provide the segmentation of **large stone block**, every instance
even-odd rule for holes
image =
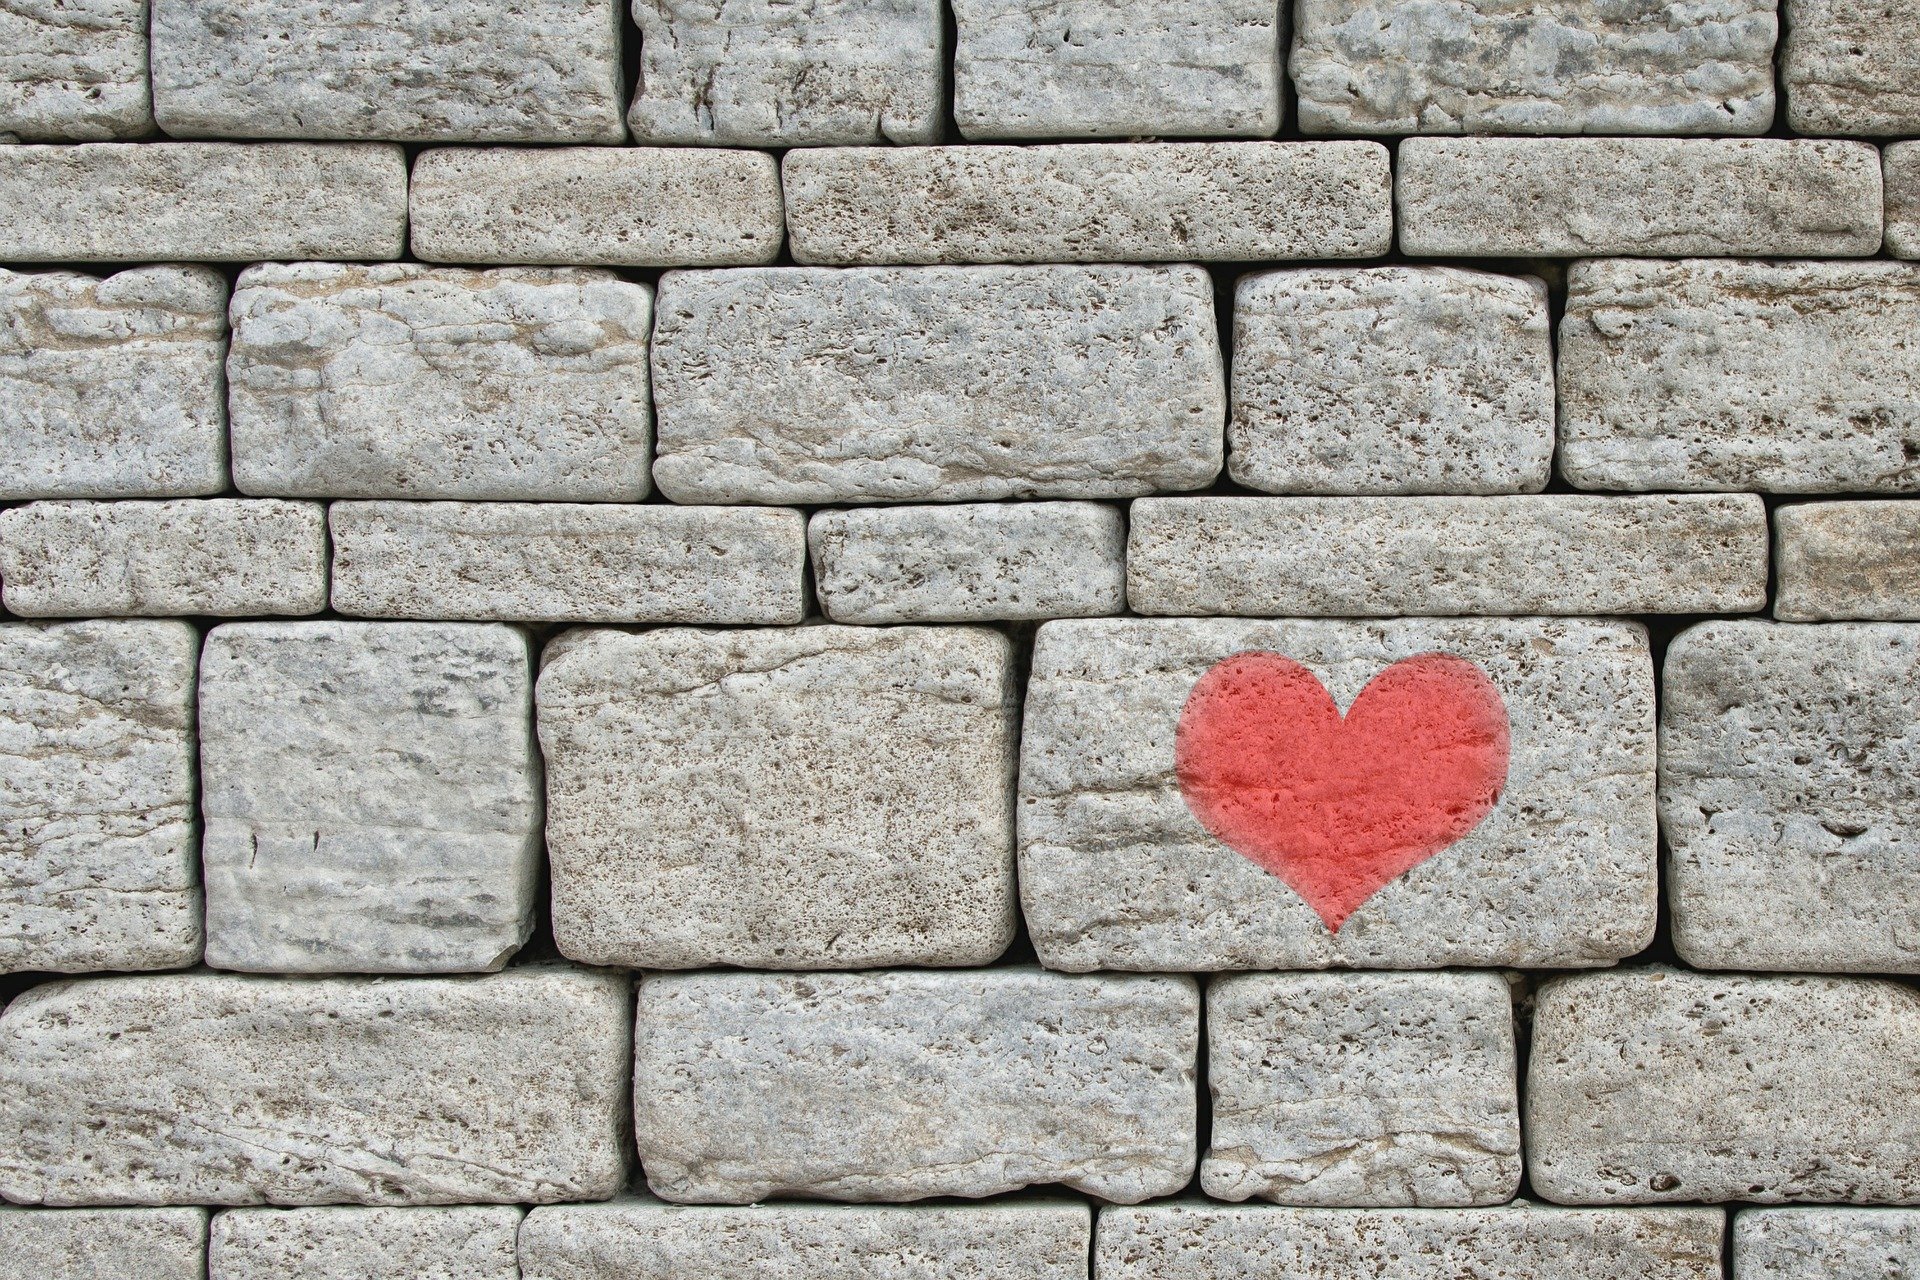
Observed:
[[[1775,591],[1773,616],[1781,621],[1878,620],[1920,620],[1920,503],[1902,499],[1783,504],[1773,510]]]
[[[524,1213],[518,1206],[462,1206],[458,1207],[403,1207],[245,1208],[226,1211],[213,1218],[207,1261],[207,1280],[444,1280],[521,1280],[517,1259],[517,1235]]]
[[[206,1280],[207,1212],[199,1208],[26,1209],[0,1206],[0,1268],[20,1280]]]
[[[591,963],[659,969],[712,965],[820,969],[894,964],[979,965],[998,957],[1014,934],[1011,797],[1017,720],[1009,641],[986,629],[817,627],[768,631],[575,631],[547,645],[537,694],[539,731],[547,768],[554,934],[563,954]]]
[[[1786,35],[1781,68],[1787,97],[1787,124],[1800,133],[1892,136],[1920,134],[1920,0],[1884,0],[1865,4],[1850,0],[1785,0]]]
[[[940,1196],[981,1197],[1036,1184],[1055,1183],[1124,1204],[1179,1190],[1194,1167],[1199,991],[1190,978],[1067,976],[1026,969],[782,976],[751,973],[651,976],[642,981],[636,1030],[635,1123],[643,1168],[654,1194],[682,1202],[747,1203],[773,1195],[888,1201]]]
[[[1885,237],[1886,250],[1896,258],[1920,259],[1920,141],[1891,144],[1883,149],[1883,160],[1887,223]]]
[[[1920,1211],[1882,1208],[1774,1208],[1742,1211],[1733,1220],[1731,1257],[1734,1275],[1741,1280],[1893,1280],[1920,1269]]]
[[[81,0],[77,3],[11,4],[0,9],[0,132],[28,142],[80,142],[140,137],[154,130],[148,84],[148,0]]]

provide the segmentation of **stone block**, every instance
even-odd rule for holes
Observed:
[[[141,137],[154,131],[148,84],[148,0],[83,0],[79,3],[9,5],[0,11],[0,132],[28,142],[82,142]]]
[[[521,1280],[517,1259],[517,1235],[524,1213],[518,1206],[462,1206],[458,1207],[402,1207],[243,1208],[226,1211],[213,1218],[206,1280],[455,1280]]]
[[[1884,181],[1887,207],[1885,243],[1887,251],[1896,258],[1920,259],[1920,141],[1889,144],[1883,151]]]
[[[1742,1211],[1733,1219],[1731,1259],[1738,1280],[1887,1280],[1920,1269],[1920,1211],[1882,1208],[1773,1208]]]
[[[1920,134],[1920,0],[1886,0],[1865,4],[1844,0],[1785,0],[1784,14],[1787,33],[1783,46],[1782,73],[1787,99],[1787,124],[1799,133],[1879,136]]]
[[[26,1209],[0,1206],[0,1268],[21,1280],[206,1280],[207,1212],[197,1208]]]
[[[1774,618],[1784,621],[1879,620],[1920,620],[1920,504],[1901,499],[1784,504],[1773,509],[1775,582]]]

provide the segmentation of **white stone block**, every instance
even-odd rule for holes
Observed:
[[[1920,259],[1920,142],[1891,144],[1883,149],[1884,177],[1887,210],[1885,243],[1887,251],[1896,258]]]
[[[54,4],[14,3],[0,9],[0,132],[28,142],[81,142],[141,137],[154,131],[148,84],[148,0],[64,0]]]
[[[440,1280],[522,1280],[517,1261],[517,1234],[525,1212],[516,1206],[462,1206],[458,1207],[402,1207],[245,1208],[226,1211],[213,1218],[207,1261],[207,1280]]]
[[[1920,503],[1902,499],[1784,504],[1773,509],[1775,581],[1774,618],[1784,621],[1877,620],[1920,620]]]
[[[1920,134],[1920,0],[1885,0],[1864,4],[1848,0],[1784,0],[1785,35],[1781,69],[1787,97],[1787,124],[1799,133],[1892,136]]]
[[[1920,1268],[1920,1211],[1882,1208],[1775,1208],[1746,1210],[1734,1216],[1732,1231],[1733,1274],[1740,1280],[1895,1280]]]
[[[26,1209],[0,1206],[0,1268],[20,1280],[206,1280],[207,1211],[193,1208]]]

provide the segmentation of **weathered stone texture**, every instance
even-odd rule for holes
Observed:
[[[1112,498],[1206,486],[1221,470],[1225,388],[1209,279],[1199,267],[1040,267],[672,272],[661,280],[653,359],[658,412],[655,481],[666,498],[685,503],[821,503],[997,500],[1012,497]]]
[[[1416,968],[1455,966],[1587,967],[1635,953],[1651,939],[1655,920],[1654,681],[1645,632],[1635,624],[1565,620],[1250,621],[1067,620],[1040,627],[1021,736],[1020,877],[1026,922],[1042,964],[1069,970]],[[1478,664],[1501,693],[1510,724],[1511,759],[1503,800],[1466,837],[1380,890],[1333,935],[1290,887],[1206,832],[1184,802],[1174,767],[1175,728],[1194,683],[1221,659],[1249,650],[1282,652],[1309,666],[1343,709],[1390,663],[1421,653],[1448,652]]]
[[[200,1208],[26,1209],[0,1206],[0,1268],[18,1280],[206,1280],[207,1212]]]
[[[1265,260],[1372,257],[1387,252],[1393,235],[1388,151],[1373,142],[1244,142],[833,149],[789,154],[782,165],[791,252],[798,263],[859,264]]]
[[[344,1207],[229,1210],[213,1218],[206,1280],[436,1280],[522,1280],[517,1261],[517,1234],[524,1212],[516,1206],[465,1206],[457,1207]]]
[[[1189,978],[1069,976],[1024,968],[966,972],[780,975],[716,974],[647,977],[641,984],[634,1079],[637,1135],[643,1168],[654,1193],[679,1202],[747,1203],[775,1194],[851,1200],[907,1200],[940,1195],[975,1197],[1051,1182],[1124,1204],[1174,1192],[1187,1182],[1194,1164],[1199,989]]]
[[[1785,0],[1786,37],[1782,62],[1789,126],[1800,133],[1882,136],[1920,133],[1920,0]]]
[[[513,628],[455,623],[235,623],[215,628],[205,640],[200,687],[201,774],[209,965],[270,972],[447,972],[499,968],[531,930],[540,837],[539,769],[530,726],[531,656],[527,637]]]
[[[1920,142],[1903,142],[1887,146],[1883,151],[1887,220],[1885,243],[1888,252],[1897,258],[1920,259]]]
[[[728,965],[820,969],[896,964],[978,965],[998,957],[1014,934],[1011,797],[1017,720],[1010,643],[985,629],[816,627],[774,631],[577,631],[548,644],[538,690],[538,725],[547,768],[554,933],[562,953],[585,962],[657,969]]]
[[[1775,584],[1774,617],[1783,621],[1874,620],[1920,620],[1920,503],[1895,499],[1786,504],[1773,509]]]
[[[478,978],[286,980],[199,973],[48,983],[15,998],[0,1019],[0,1194],[23,1204],[380,1204],[539,1203],[612,1197],[625,1180],[624,1091],[632,1021],[626,979],[554,967],[530,967]]]
[[[148,84],[147,0],[17,0],[0,7],[0,132],[28,142],[82,142],[140,137],[154,131]]]
[[[1884,1208],[1779,1208],[1744,1210],[1732,1220],[1732,1273],[1741,1280],[1897,1280],[1920,1269],[1920,1211]]]
[[[1304,269],[1241,277],[1235,296],[1231,415],[1227,431],[1230,473],[1238,483],[1267,492],[1332,494],[1494,493],[1539,491],[1547,481],[1554,444],[1554,377],[1546,285],[1535,277],[1516,278],[1450,268]]]
[[[649,491],[651,413],[647,364],[652,291],[603,271],[521,268],[480,271],[398,264],[299,263],[255,265],[241,274],[232,302],[232,350],[228,363],[234,483],[248,494],[304,497],[637,500]]]
[[[1543,257],[1630,255],[1868,256],[1880,249],[1884,217],[1879,155],[1869,144],[1811,139],[1489,138],[1412,138],[1398,144],[1396,188],[1400,246],[1408,255]]]

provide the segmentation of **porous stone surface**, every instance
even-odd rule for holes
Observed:
[[[563,954],[590,963],[659,969],[714,965],[820,969],[896,964],[979,965],[995,959],[1014,936],[1011,796],[1017,721],[1009,640],[996,632],[962,628],[869,629],[831,626],[761,631],[572,631],[547,645],[537,694],[539,734],[546,761],[553,932]]]
[[[1651,968],[1557,978],[1537,992],[1525,1108],[1528,1171],[1535,1192],[1557,1202],[1586,1204],[1742,1200],[1757,1202],[1909,1203],[1920,1195],[1920,1106],[1911,1090],[1887,1085],[1920,1072],[1920,998],[1904,984],[1863,978],[1732,976]]]
[[[1785,0],[1786,35],[1781,66],[1787,98],[1787,124],[1796,131],[1809,134],[1908,135],[1920,132],[1920,0],[1883,0],[1865,4],[1849,0]]]
[[[1415,256],[1565,257],[1587,255],[1867,256],[1879,251],[1884,226],[1879,153],[1865,143],[1815,139],[1555,138],[1408,138],[1397,147],[1396,194],[1400,248]]]
[[[1261,0],[953,0],[957,34],[953,73],[954,115],[961,133],[970,139],[1177,136],[1270,137],[1281,124],[1280,65],[1284,6]]]
[[[1449,268],[1302,269],[1243,276],[1236,287],[1228,467],[1237,483],[1267,492],[1332,494],[1497,493],[1539,491],[1547,481],[1554,444],[1554,379],[1547,292],[1544,281]]]
[[[1499,975],[1484,973],[1388,974],[1239,974],[1210,982],[1207,993],[1208,1075],[1213,1095],[1211,1147],[1202,1165],[1201,1185],[1212,1198],[1233,1201],[1260,1198],[1283,1204],[1326,1206],[1458,1206],[1499,1204],[1513,1198],[1521,1172],[1513,1013],[1507,984]]]
[[[940,141],[945,89],[945,37],[939,0],[815,0],[802,6],[775,0],[633,0],[632,11],[642,36],[638,84],[627,121],[638,142],[776,147],[845,146],[871,143],[924,144]]]
[[[1767,130],[1774,115],[1773,55],[1778,29],[1775,0],[1721,0],[1699,5],[1622,5],[1600,0],[1557,0],[1520,6],[1499,0],[1300,0],[1291,65],[1302,129],[1311,134],[1758,134]]]
[[[1023,724],[1020,787],[1020,878],[1025,921],[1042,964],[1059,969],[1169,970],[1594,966],[1638,952],[1651,939],[1655,921],[1654,681],[1646,634],[1638,624],[1573,620],[1238,621],[1237,619],[1049,621],[1038,630]],[[1464,838],[1378,891],[1333,934],[1289,886],[1206,832],[1185,803],[1175,770],[1174,737],[1183,706],[1199,678],[1221,660],[1252,649],[1286,654],[1309,667],[1343,709],[1390,663],[1418,654],[1444,651],[1478,664],[1502,696],[1510,727],[1510,762],[1502,800]]]
[[[342,614],[379,618],[792,625],[805,618],[805,517],[795,510],[556,503],[349,502],[332,505],[333,605]]]
[[[207,1262],[207,1280],[478,1280],[521,1280],[517,1259],[517,1234],[524,1212],[516,1206],[462,1206],[458,1207],[405,1207],[243,1208],[226,1211],[213,1218]]]
[[[0,1191],[18,1204],[376,1204],[543,1203],[612,1197],[625,1181],[624,1093],[632,1022],[627,980],[617,975],[535,965],[485,977],[390,980],[332,977],[297,982],[203,972],[48,983],[16,997],[0,1018]]]
[[[26,617],[86,616],[293,615],[317,612],[327,607],[327,543],[326,512],[320,504],[262,500],[197,500],[106,502],[68,501],[36,502],[0,513],[0,574],[7,611]]]
[[[1888,1208],[1820,1208],[1749,1209],[1736,1214],[1732,1226],[1732,1272],[1743,1280],[1896,1280],[1920,1268],[1920,1211]]]
[[[797,263],[858,264],[1259,260],[1363,258],[1386,253],[1393,235],[1388,151],[1374,142],[1198,142],[835,149],[791,154],[781,166],[791,251]]]
[[[1187,1183],[1193,1169],[1199,990],[1188,977],[1073,976],[1017,969],[782,976],[752,973],[649,976],[641,982],[634,1077],[636,1130],[643,1168],[653,1193],[680,1202],[748,1203],[775,1194],[851,1200],[908,1200],[934,1196],[978,1197],[1053,1182],[1122,1204],[1171,1193]]]
[[[449,972],[499,968],[531,930],[540,840],[540,775],[530,727],[531,655],[527,637],[513,628],[471,623],[226,623],[207,634],[201,664],[199,718],[209,965],[268,972]]]
[[[192,627],[180,622],[84,621],[69,624],[0,624],[0,861],[0,972],[160,969],[196,963],[201,953],[201,907],[195,838],[192,698],[199,639]]]
[[[1210,280],[1200,267],[1041,266],[903,269],[793,269],[668,273],[660,282],[653,355],[657,426],[655,482],[664,496],[680,503],[824,503],[998,500],[1013,497],[1099,498],[1198,488],[1213,482],[1221,467],[1225,390]]]
[[[821,608],[834,621],[851,623],[1026,621],[1117,613],[1125,610],[1125,518],[1119,508],[1092,502],[1017,503],[826,510],[812,516],[808,532]]]
[[[219,137],[540,143],[624,141],[619,0],[524,0],[508,5],[421,0],[152,0],[153,114],[172,137]]]
[[[172,260],[229,262],[309,258],[363,260],[399,257],[405,243],[408,177],[405,153],[397,144],[353,144],[174,142],[130,144],[101,142],[66,146],[0,146],[0,260],[15,262],[98,262]]]
[[[26,1209],[0,1206],[0,1265],[20,1280],[206,1280],[207,1212],[200,1208],[167,1208]]]
[[[60,271],[25,273],[0,269],[0,427],[7,445],[0,453],[0,499],[195,496],[226,488],[227,450],[222,371],[227,339],[226,279],[209,267],[135,267],[105,278]]]
[[[232,350],[227,364],[234,484],[248,494],[305,497],[638,500],[649,491],[651,413],[647,365],[652,289],[598,270],[519,268],[472,270],[402,264],[299,263],[254,265],[241,274],[232,302]]]
[[[1768,530],[1763,502],[1755,495],[1542,495],[1506,496],[1235,498],[1142,499],[1132,505],[1128,562],[1129,598],[1135,612],[1154,615],[1343,616],[1752,612],[1766,604]]]
[[[21,0],[0,7],[0,132],[28,142],[81,142],[140,137],[154,130],[148,86],[147,0],[71,0],[52,4]]]
[[[1920,141],[1890,144],[1883,151],[1884,180],[1886,197],[1886,220],[1885,244],[1888,252],[1897,258],[1920,259]]]
[[[1784,504],[1773,509],[1775,587],[1773,616],[1781,621],[1878,620],[1920,620],[1920,504],[1895,499]]]
[[[1568,300],[1560,331],[1560,471],[1579,488],[1759,490],[1789,492],[1920,491],[1920,350],[1910,338],[1920,319],[1920,266],[1888,262],[1606,261],[1576,263],[1568,275]]]

